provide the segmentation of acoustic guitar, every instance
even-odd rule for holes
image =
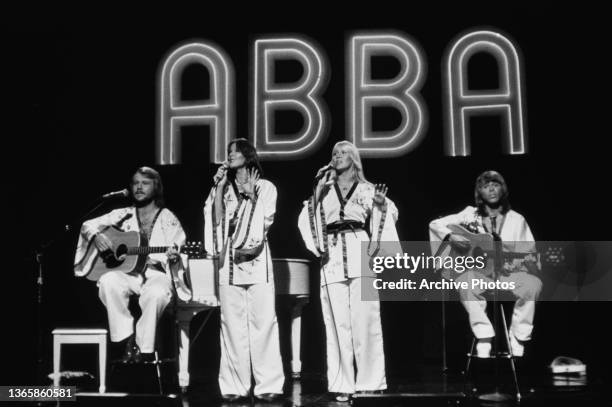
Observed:
[[[147,265],[147,255],[157,253],[165,253],[170,246],[148,246],[146,239],[137,231],[124,232],[114,227],[109,227],[102,233],[111,241],[112,249],[100,252],[94,244],[93,239],[89,243],[86,253],[79,263],[84,265],[77,276],[86,278],[92,281],[97,281],[101,276],[110,271],[118,271],[126,273],[140,273],[144,271]],[[179,298],[184,301],[188,301],[191,297],[191,292],[185,283],[185,279],[173,272],[172,276]],[[190,242],[179,249],[180,253],[185,254],[190,258],[197,258],[202,256],[204,251],[201,243]]]
[[[514,260],[517,259],[525,261],[527,256],[532,255],[539,261],[537,253],[529,251],[535,244],[532,242],[524,242],[524,250],[514,251],[507,251],[503,250],[503,242],[495,239],[493,235],[488,233],[474,233],[460,225],[453,224],[448,226],[452,233],[460,235],[468,239],[470,245],[469,249],[461,250],[449,243],[451,249],[448,256],[455,258],[462,257],[481,258],[485,267],[475,267],[472,269],[483,275],[491,278],[498,274],[507,274],[517,271],[518,267],[508,268],[502,266],[506,263],[513,264]],[[446,279],[456,279],[465,271],[459,272],[455,268],[442,268],[442,277]],[[519,246],[523,242],[512,242]]]

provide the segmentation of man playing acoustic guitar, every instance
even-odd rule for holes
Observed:
[[[172,275],[178,275],[178,271],[185,268],[186,260],[181,257],[177,248],[185,243],[186,236],[178,219],[170,210],[164,208],[162,180],[158,172],[150,167],[140,167],[133,176],[129,190],[133,206],[114,210],[100,217],[86,221],[82,226],[76,257],[75,272],[86,257],[85,252],[89,250],[92,242],[102,256],[115,251],[114,243],[105,234],[105,229],[114,228],[124,232],[137,231],[150,246],[167,246],[165,253],[149,254],[143,267],[129,272],[114,270],[105,273],[98,279],[99,296],[107,310],[111,341],[126,345],[122,361],[129,362],[148,361],[153,360],[156,326],[159,318],[173,297],[173,286]],[[134,328],[133,317],[128,309],[129,297],[134,294],[139,295],[139,303],[142,313]]]
[[[477,178],[475,188],[475,197],[476,207],[469,206],[459,213],[433,220],[429,225],[430,241],[440,241],[447,238],[455,250],[466,252],[471,248],[470,240],[461,234],[452,232],[449,226],[460,225],[474,233],[488,233],[502,241],[502,258],[511,251],[516,258],[512,260],[501,260],[503,266],[498,276],[500,282],[513,282],[515,287],[511,292],[516,298],[509,335],[512,354],[516,357],[524,356],[524,342],[529,340],[532,332],[535,309],[535,301],[538,297],[542,286],[541,280],[534,275],[538,270],[534,238],[524,217],[511,209],[508,199],[508,189],[502,176],[497,171],[486,171]],[[478,341],[476,347],[478,357],[489,357],[495,331],[485,311],[486,307],[485,289],[478,285],[472,284],[473,280],[493,281],[491,276],[484,275],[475,269],[464,271],[455,281],[468,281],[470,288],[459,290],[460,298],[468,314],[471,328]]]

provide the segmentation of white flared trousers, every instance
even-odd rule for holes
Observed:
[[[338,393],[352,393],[356,391],[383,390],[387,388],[385,369],[385,362],[382,331],[380,317],[380,301],[361,301],[361,290],[362,278],[351,278],[347,280],[322,286],[320,294],[326,333],[327,355],[327,369],[328,391]],[[355,375],[354,361],[357,371]]]
[[[515,289],[511,292],[517,299],[515,303],[511,323],[509,330],[516,338],[524,342],[531,338],[536,301],[540,293],[542,286],[541,280],[535,276],[524,272],[517,272],[506,276],[500,276],[499,282],[515,282]],[[476,287],[472,289],[472,280],[494,281],[472,270],[468,270],[455,281],[460,282],[467,281],[470,288],[459,290],[461,301],[468,314],[471,328],[476,338],[489,338],[495,336],[494,328],[486,313],[487,302],[484,295],[486,290]]]
[[[128,308],[130,295],[139,295],[139,303],[142,313],[136,324],[136,343],[144,354],[154,352],[156,328],[159,318],[171,300],[173,294],[172,281],[166,274],[156,270],[148,269],[144,272],[145,278],[141,275],[112,271],[105,273],[98,281],[99,297],[107,310],[111,340],[115,342],[123,340],[134,332],[134,320]]]
[[[219,386],[222,394],[233,394],[244,396],[249,394],[251,386],[251,372],[255,380],[254,395],[259,395],[267,393],[282,393],[284,382],[284,375],[279,342],[279,333],[275,307],[275,292],[273,283],[259,283],[250,285],[220,285],[219,290],[221,314],[221,329],[220,336],[221,356],[219,376]]]

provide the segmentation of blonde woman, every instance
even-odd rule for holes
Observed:
[[[303,239],[308,249],[321,259],[321,301],[326,333],[328,390],[336,395],[337,401],[348,401],[353,393],[385,390],[387,386],[379,301],[363,301],[361,297],[361,284],[371,284],[370,277],[361,272],[362,242],[367,242],[373,252],[380,241],[399,241],[395,226],[399,213],[393,202],[386,198],[387,188],[384,184],[373,185],[366,180],[358,150],[351,142],[343,141],[334,145],[331,163],[321,169],[317,175],[318,182],[311,197],[305,204],[299,218],[298,225]],[[353,363],[354,359],[356,363],[356,373]]]

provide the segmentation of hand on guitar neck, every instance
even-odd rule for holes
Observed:
[[[169,264],[173,265],[177,263],[179,261],[180,257],[180,249],[177,245],[169,247],[168,248],[165,253],[168,259]]]

